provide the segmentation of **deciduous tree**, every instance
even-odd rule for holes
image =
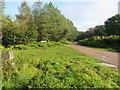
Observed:
[[[120,35],[120,14],[118,14],[110,18],[106,21],[105,22],[105,26],[106,30],[105,31],[107,35]]]

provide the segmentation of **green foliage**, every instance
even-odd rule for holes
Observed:
[[[93,30],[88,29],[88,31],[81,33],[79,35],[77,39],[78,40],[80,40],[94,36],[105,36],[116,35],[120,35],[120,14],[116,14],[118,15],[113,16],[110,18],[106,20],[104,25],[98,25],[93,28]]]
[[[2,36],[3,34],[2,39],[2,44],[5,46],[10,45],[23,44],[27,44],[25,43],[36,41],[38,36],[37,27],[34,23],[31,16],[30,10],[26,2],[23,2],[21,6],[21,8],[19,8],[20,13],[21,14],[17,15],[17,19],[13,22],[9,17],[5,17],[3,22],[2,25]]]
[[[80,46],[81,45],[93,47],[102,48],[108,48],[108,50],[110,50],[109,47],[110,48],[116,51],[120,51],[120,46],[119,48],[120,44],[120,36],[113,35],[115,36],[96,36],[89,38],[84,39],[79,41]]]
[[[51,2],[49,4],[45,4],[44,7],[40,1],[34,3],[33,7],[31,9],[28,5],[26,1],[24,1],[18,9],[20,14],[16,15],[16,20],[12,21],[9,17],[5,17],[2,24],[3,28],[2,29],[3,33],[2,40],[2,44],[5,46],[12,45],[25,44],[36,41],[41,41],[45,40],[52,41],[63,41],[68,40],[73,41],[75,40],[77,35],[78,35],[78,31],[77,30],[74,26],[72,22],[64,17],[57,8],[55,8]]]
[[[4,46],[0,45],[0,51],[4,50],[6,48]]]
[[[23,2],[21,6],[21,8],[19,8],[20,14],[15,16],[18,18],[13,22],[9,17],[7,17],[5,18],[2,24],[2,44],[5,46],[10,45],[23,44],[27,44],[25,43],[36,41],[38,36],[37,27],[34,23],[32,18],[31,15],[29,5],[28,7],[27,2]]]
[[[69,43],[73,43],[70,41],[61,41],[61,43],[65,44]]]
[[[18,21],[19,24],[25,25],[29,23],[31,18],[31,13],[30,8],[25,0],[21,5],[22,6],[18,8],[20,14],[18,15],[16,15],[16,17]]]
[[[3,20],[4,16],[3,12],[4,14],[5,3],[6,2],[2,1],[0,3],[0,20],[1,21]],[[2,23],[0,22],[0,24]],[[1,29],[1,25],[0,26]]]
[[[44,43],[37,42],[30,44],[24,45],[20,44],[22,45],[10,45],[8,49],[19,50],[24,50],[36,48],[40,48],[44,49],[50,47],[57,46],[61,46],[65,44],[58,42],[54,42],[53,41]]]
[[[105,36],[106,35],[105,31],[106,29],[104,25],[98,25],[94,27],[94,35],[97,36]]]
[[[79,31],[78,33],[76,26],[75,28],[74,25],[69,19],[68,22],[69,26],[68,24],[70,30],[69,30],[67,38],[67,40],[71,41],[75,41],[76,40],[78,35],[79,35]]]
[[[106,30],[105,31],[107,35],[120,35],[120,14],[118,14],[110,18],[106,21],[105,20],[105,24]]]
[[[119,77],[117,69],[112,68],[108,68],[108,67],[95,64],[96,63],[101,62],[83,55],[77,51],[69,47],[64,46],[60,46],[58,47],[53,47],[42,50],[40,49],[33,49],[14,51],[15,58],[14,60],[14,64],[11,64],[7,62],[6,63],[3,69],[3,84],[2,82],[3,89],[6,88],[118,88],[120,87],[120,83],[119,81],[120,75]]]
[[[37,29],[39,34],[38,39],[38,41],[45,40],[55,41],[68,40],[74,41],[77,35],[76,33],[78,33],[72,22],[68,20],[62,15],[61,15],[60,11],[56,8],[55,8],[51,2],[49,4],[45,4],[42,8],[42,4],[39,2],[37,2],[34,4],[33,17],[35,20],[35,22],[38,27],[38,29]]]
[[[2,34],[2,44],[5,46],[9,45],[24,44],[30,42],[36,41],[38,33],[36,32],[38,31],[36,31],[31,28],[31,30],[29,29],[27,25],[21,26],[23,25],[18,25],[15,21],[14,23],[8,18],[6,18],[3,23]]]
[[[87,38],[94,36],[95,32],[94,34],[94,28],[90,28],[85,32],[79,32],[79,37],[78,35],[77,40],[79,40]]]

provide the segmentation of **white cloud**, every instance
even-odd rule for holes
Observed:
[[[95,27],[97,25],[102,25],[100,24],[96,24],[96,22],[88,22],[84,23],[80,25],[76,25],[76,28],[80,31],[85,31],[92,27]]]
[[[107,18],[110,17],[110,16],[115,14],[116,12],[117,14],[117,3],[115,2],[116,3],[108,2],[102,2],[104,3],[98,2],[100,3],[95,3],[91,6],[89,6],[82,10],[84,11],[83,14],[80,14],[81,19],[82,18],[86,17],[94,20],[102,20]]]
[[[81,3],[67,3],[63,5],[60,7],[59,8],[66,17],[74,22],[75,26],[79,29],[77,30],[84,30],[90,28],[88,27],[93,27],[97,25],[104,24],[105,21],[109,18],[117,14],[118,12],[118,0],[114,0],[114,2],[107,2],[108,1],[106,0],[106,2],[98,2],[84,3],[85,4]],[[108,0],[111,1],[113,0]],[[98,1],[100,0],[96,0]]]

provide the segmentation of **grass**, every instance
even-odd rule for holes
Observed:
[[[101,62],[97,60],[86,56],[79,52],[69,47],[65,46],[53,46],[55,47],[47,48],[46,48],[23,50],[14,51],[15,58],[14,61],[6,61],[4,64],[3,69],[4,67],[3,74],[3,88],[120,88],[120,83],[119,79],[120,77],[118,74],[118,70],[114,68],[109,68],[105,66],[102,66],[94,63]]]
[[[101,48],[89,46],[85,46],[85,47],[94,48],[98,49],[103,50],[114,52],[120,52],[120,50],[111,48]],[[79,44],[77,45],[83,46],[85,45],[81,45]]]
[[[111,48],[96,48],[99,49],[108,51],[115,52],[120,52],[120,50]],[[95,47],[94,46],[94,48],[95,48]]]

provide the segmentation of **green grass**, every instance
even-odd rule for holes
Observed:
[[[119,79],[120,77],[118,74],[118,70],[114,68],[108,68],[108,67],[95,64],[96,63],[101,62],[97,60],[83,55],[83,54],[69,47],[65,46],[56,46],[54,47],[43,49],[32,49],[24,50],[14,51],[15,59],[14,58],[15,65],[11,65],[10,63],[12,63],[10,61],[6,61],[4,66],[2,67],[4,68],[3,73],[3,88],[120,88],[120,83]]]
[[[108,51],[115,52],[120,52],[119,50],[111,48],[96,48],[99,49]],[[95,48],[95,47],[94,46],[94,48]]]
[[[114,52],[120,52],[118,49],[108,48],[100,48],[88,46],[86,46],[84,47],[94,48],[98,49],[103,50]],[[81,45],[79,44],[77,45],[83,46],[85,45]]]

